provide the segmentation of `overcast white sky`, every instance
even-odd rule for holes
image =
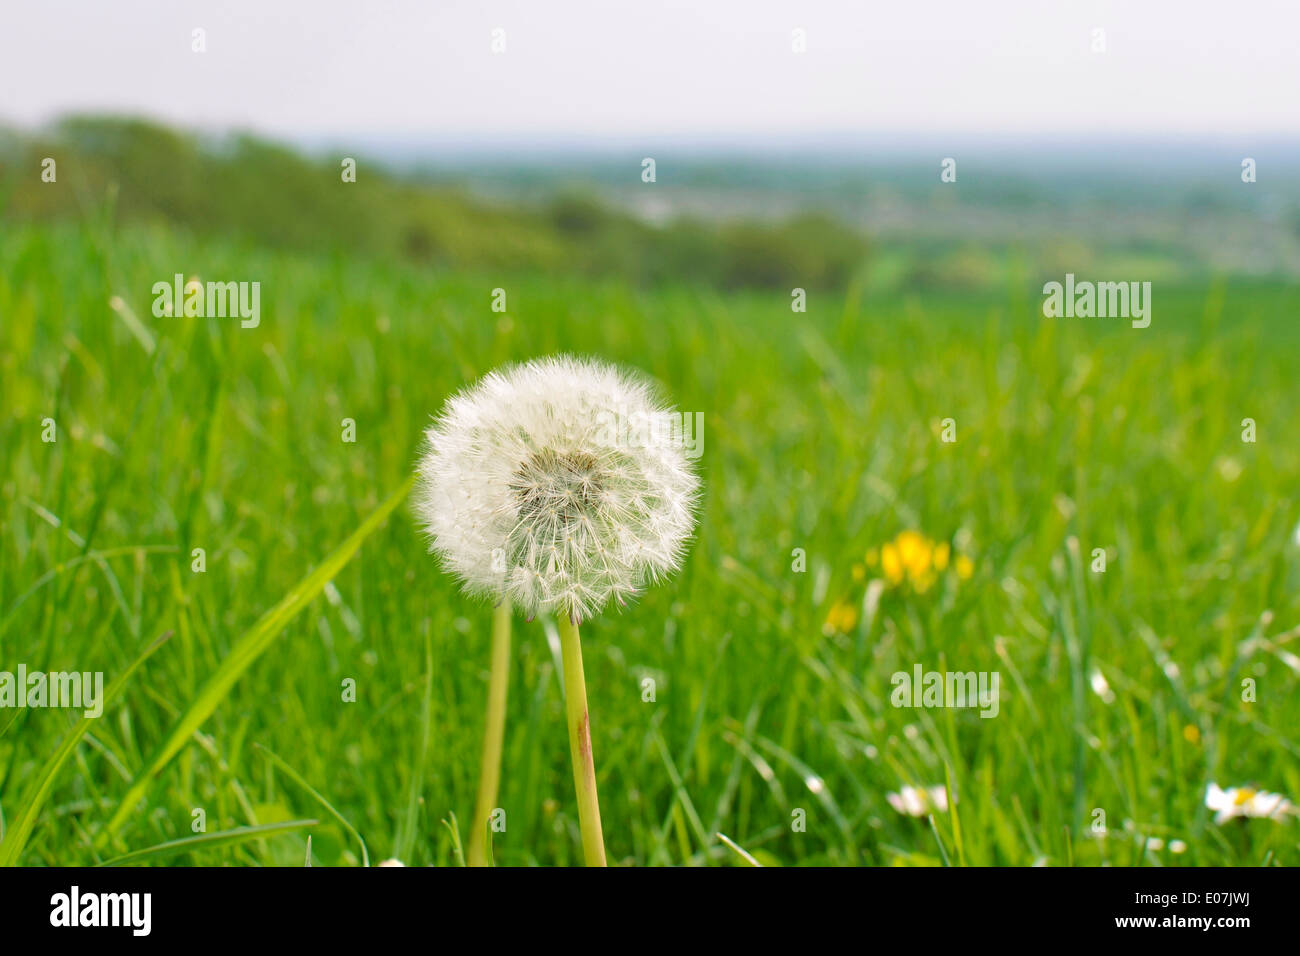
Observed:
[[[1185,135],[1292,135],[1300,133],[1300,0],[864,0],[693,0],[603,0],[430,0],[207,0],[4,0],[0,13],[0,120],[30,125],[74,109],[140,112],[198,128],[245,127],[284,137],[380,135],[627,140],[647,135],[759,135],[785,145],[818,133],[924,132]],[[791,53],[791,31],[806,29],[807,53]],[[191,53],[191,30],[205,29],[207,52]],[[493,28],[505,29],[506,53],[491,52]],[[1091,52],[1094,27],[1105,30],[1106,53]]]

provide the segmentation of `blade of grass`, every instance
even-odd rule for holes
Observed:
[[[25,712],[26,706],[19,708],[14,708],[7,720],[0,724],[0,739],[4,736],[12,725],[18,720],[19,716]]]
[[[410,861],[417,834],[421,792],[423,787],[426,758],[431,738],[431,728],[433,663],[431,635],[427,620],[425,626],[426,673],[422,704],[421,733],[419,748],[408,790],[407,809],[396,839],[395,854],[399,860]]]
[[[953,841],[957,852],[959,865],[965,867],[967,864],[963,834],[952,785],[952,777],[950,765],[945,764],[945,789],[953,833]]]
[[[952,865],[950,858],[938,828],[933,814],[931,813],[926,818],[937,844],[945,867],[951,867]]]
[[[316,819],[304,819],[278,823],[241,827],[215,833],[187,837],[130,852],[99,864],[104,867],[117,866],[162,858],[198,848],[209,848],[237,844],[297,830],[319,824]]]
[[[740,856],[750,867],[762,867],[762,865],[749,853],[724,834],[719,831],[716,835],[718,839]]]
[[[179,751],[222,701],[238,678],[250,667],[287,625],[344,567],[369,535],[375,531],[406,496],[414,480],[413,474],[385,501],[322,563],[261,617],[239,640],[218,668],[201,689],[170,733],[132,783],[126,795],[96,841],[96,846],[101,847],[116,834],[142,798],[151,780]]]
[[[360,846],[364,867],[370,867],[367,847],[359,832],[317,791],[295,770],[274,752],[260,744],[254,743],[254,747],[265,756],[282,772],[301,787],[337,820],[344,830],[354,837]],[[310,866],[310,855],[306,864]]]
[[[16,866],[40,811],[64,765],[72,755],[77,745],[97,718],[83,716],[68,732],[35,778],[27,798],[20,806],[18,813],[0,845],[0,866]],[[168,631],[148,645],[134,661],[104,691],[101,714],[111,705],[127,682],[139,667],[170,637],[172,632]]]
[[[106,559],[128,554],[142,553],[147,554],[176,553],[178,548],[172,545],[131,545],[89,552],[61,562],[43,574],[16,599],[4,618],[0,620],[0,636],[4,635],[14,619],[19,609],[30,596],[62,574],[88,562],[101,562]]]
[[[672,759],[661,733],[656,729],[654,739],[674,789],[674,799],[676,804],[681,806],[690,825],[690,829],[702,848],[707,850],[710,841],[678,770]]]
[[[449,819],[442,819],[442,824],[447,830],[451,838],[453,855],[457,865],[464,868],[466,865],[463,849],[454,812],[449,812]]]

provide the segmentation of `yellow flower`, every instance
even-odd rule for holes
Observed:
[[[940,572],[944,571],[947,567],[950,555],[950,545],[946,542],[941,542],[934,548],[933,561],[935,569]]]
[[[936,542],[921,532],[909,529],[898,533],[894,538],[877,549],[872,547],[865,555],[866,567],[875,568],[878,560],[883,576],[891,587],[908,583],[916,594],[923,594],[940,582],[942,575],[951,565],[961,580],[972,578],[975,569],[973,561],[967,555],[955,554],[949,542]],[[854,579],[859,581],[857,566],[854,567]]]
[[[864,580],[866,575],[866,568],[861,564],[855,564],[852,567],[851,571],[853,580],[856,582],[860,582]]]
[[[903,531],[896,539],[896,546],[902,563],[909,575],[914,581],[920,578],[929,569],[931,561],[931,548],[928,539],[916,531]]]
[[[1184,738],[1188,743],[1197,744],[1200,742],[1201,736],[1199,729],[1195,724],[1188,724],[1183,729],[1183,734]]]
[[[905,573],[902,561],[898,550],[894,544],[890,543],[883,546],[881,550],[881,567],[886,577],[893,586],[902,582]]]
[[[855,606],[845,599],[840,599],[833,605],[828,613],[825,624],[825,629],[832,633],[847,633],[857,624],[857,612]]]

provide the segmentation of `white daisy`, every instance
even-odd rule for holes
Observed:
[[[540,612],[564,612],[576,620],[596,614],[611,598],[620,601],[678,568],[693,527],[699,485],[679,432],[644,426],[664,421],[674,414],[658,402],[651,385],[608,364],[559,355],[496,371],[450,399],[440,417],[426,433],[426,448],[418,466],[417,513],[445,567],[460,577],[467,592],[494,600],[506,598],[530,617]]]
[[[1102,699],[1105,703],[1110,704],[1115,701],[1115,695],[1110,687],[1106,678],[1100,669],[1094,668],[1091,673],[1090,678],[1090,685],[1095,694]]]
[[[1297,808],[1282,795],[1248,788],[1229,788],[1225,791],[1213,782],[1208,785],[1205,800],[1207,808],[1216,811],[1214,822],[1220,825],[1236,817],[1268,818],[1281,821],[1288,813],[1297,813]]]
[[[887,793],[887,799],[892,808],[901,814],[916,817],[926,816],[934,812],[945,813],[948,809],[946,788],[940,785],[923,788],[903,786],[898,793]]]

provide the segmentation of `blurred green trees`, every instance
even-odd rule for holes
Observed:
[[[868,245],[860,235],[823,214],[805,214],[784,222],[731,221],[719,224],[683,218],[660,225],[648,223],[584,193],[565,192],[530,206],[497,205],[457,188],[405,179],[359,157],[356,183],[343,183],[339,158],[314,158],[248,135],[206,138],[135,119],[72,116],[36,136],[9,132],[0,137],[0,214],[11,221],[81,219],[104,208],[119,222],[157,222],[201,235],[220,235],[265,246],[366,257],[399,258],[454,269],[517,269],[619,277],[643,286],[671,280],[730,288],[841,288],[864,261]],[[56,159],[58,189],[40,179],[44,157]]]

